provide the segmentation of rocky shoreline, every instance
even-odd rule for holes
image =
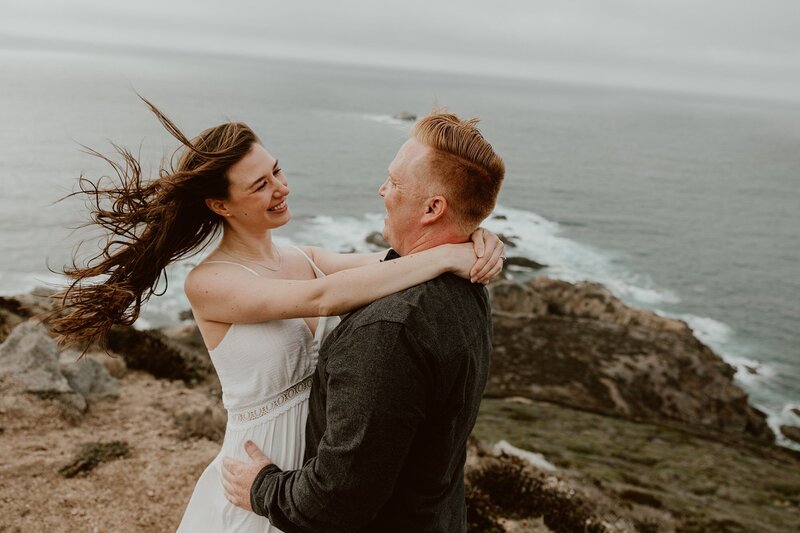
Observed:
[[[769,442],[775,439],[766,422],[766,415],[747,403],[747,394],[732,381],[736,370],[696,338],[686,323],[627,306],[601,285],[593,283],[572,283],[546,278],[535,278],[523,284],[509,281],[499,282],[492,286],[495,332],[492,375],[486,394],[495,397],[522,396],[635,420],[660,421],[749,436]]]
[[[495,333],[492,372],[466,467],[471,530],[482,531],[777,531],[800,520],[800,454],[776,446],[764,414],[748,404],[746,393],[733,382],[734,369],[698,340],[686,323],[627,306],[600,285],[536,277],[525,282],[501,281],[491,286]],[[226,423],[217,379],[194,324],[161,330],[114,329],[107,344],[111,355],[94,347],[76,363],[77,351],[61,351],[36,317],[53,308],[46,292],[35,293],[0,299],[0,434],[2,438],[0,476],[1,531],[62,530],[106,530],[135,531],[174,530],[197,476],[215,454]],[[120,513],[149,510],[150,519],[136,521],[94,508],[99,493]],[[37,490],[67,504],[40,508],[30,498]],[[542,461],[530,461],[532,452],[543,454]],[[492,445],[501,440],[509,441],[503,450]],[[127,495],[118,502],[112,496],[122,491]],[[168,472],[169,481],[158,474],[159,467]],[[736,479],[753,478],[743,488]],[[787,438],[800,428],[787,428]]]

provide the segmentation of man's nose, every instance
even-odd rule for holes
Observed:
[[[387,188],[388,179],[381,184],[381,185],[378,190],[379,196],[384,197],[386,186]]]

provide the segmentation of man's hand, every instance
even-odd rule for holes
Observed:
[[[253,442],[248,440],[243,447],[253,462],[248,464],[228,457],[223,458],[222,475],[222,482],[226,498],[233,504],[248,511],[252,511],[250,496],[251,489],[257,475],[265,466],[273,463]]]

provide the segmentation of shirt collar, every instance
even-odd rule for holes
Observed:
[[[394,249],[389,249],[386,255],[383,260],[384,261],[392,260],[401,257]]]

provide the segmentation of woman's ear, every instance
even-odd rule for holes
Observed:
[[[230,217],[231,215],[230,211],[227,208],[224,201],[218,199],[209,198],[205,199],[205,203],[210,210],[215,213],[221,216],[226,217]]]

